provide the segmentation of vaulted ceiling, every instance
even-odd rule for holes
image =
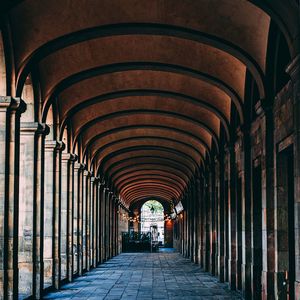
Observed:
[[[109,179],[126,204],[150,196],[162,198],[166,200],[178,199],[202,162],[209,156],[212,147],[217,148],[221,129],[229,140],[232,106],[234,106],[242,124],[244,117],[244,91],[246,70],[251,73],[257,84],[261,99],[265,96],[264,81],[268,35],[271,17],[282,24],[282,17],[279,12],[284,13],[284,5],[277,1],[215,0],[151,0],[59,0],[26,0],[17,2],[11,9],[9,15],[16,73],[17,94],[21,92],[27,76],[34,68],[38,69],[42,100],[42,119],[46,120],[49,107],[55,102],[62,131],[66,125],[71,128],[73,146],[79,142],[83,153],[103,176]],[[287,36],[293,37],[296,33],[282,25]]]

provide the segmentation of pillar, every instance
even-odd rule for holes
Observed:
[[[36,300],[41,298],[44,285],[43,283],[44,271],[43,265],[44,225],[44,153],[45,135],[49,133],[49,129],[47,125],[34,122],[21,123],[21,158],[20,162],[21,166],[20,181],[20,217],[19,222],[20,226],[19,233],[19,277],[20,281],[19,286],[19,293],[21,297],[27,297],[33,294]]]
[[[204,267],[205,271],[209,272],[211,264],[210,265],[211,249],[210,237],[211,223],[211,216],[210,212],[211,206],[210,208],[211,203],[210,198],[210,192],[209,194],[210,188],[210,180],[209,174],[210,170],[208,169],[207,168],[205,175],[205,192],[203,201],[204,207],[204,216],[205,214],[204,221],[205,226],[204,235],[204,255],[205,253],[204,260]]]
[[[251,176],[251,149],[250,130],[249,126],[244,125],[242,129],[241,134],[243,154],[241,158],[241,174],[243,182],[242,187],[242,208],[241,206],[242,214],[242,286],[243,296],[247,299],[251,299],[252,295],[251,282],[252,284],[251,273],[251,260],[252,262],[251,253],[251,213],[252,209],[251,202],[251,189],[252,185]]]
[[[263,299],[272,298],[276,298],[274,285],[276,280],[275,267],[275,246],[274,231],[275,227],[274,218],[275,214],[274,197],[274,125],[272,104],[267,102],[267,100],[260,100],[256,106],[257,120],[261,136],[261,151],[260,164],[261,162],[262,193],[261,197],[262,201],[261,213],[262,217],[262,233],[261,249],[253,247],[252,252],[252,283],[256,282],[256,296],[254,293],[253,298],[262,296]],[[252,243],[254,246],[257,234],[256,229],[256,223],[252,221]],[[262,267],[254,263],[258,255],[256,252],[260,253],[262,249]],[[252,195],[252,201],[254,201],[255,195]],[[252,202],[252,210],[255,203]],[[254,218],[254,211],[251,218]]]
[[[53,279],[54,262],[53,259],[53,242],[54,238],[53,237],[54,227],[53,223],[54,203],[54,176],[55,154],[55,149],[57,146],[57,141],[47,140],[45,142],[44,158],[45,162],[45,172],[44,195],[44,224],[48,224],[44,228],[44,251],[43,255],[44,267],[44,288],[48,288],[54,284]]]
[[[0,97],[0,162],[1,166],[0,177],[2,184],[0,188],[0,277],[0,298],[9,299],[18,299],[18,218],[19,196],[19,153],[20,131],[20,116],[26,109],[25,102],[18,98],[8,97]]]
[[[194,212],[193,225],[194,230],[193,231],[193,239],[194,243],[193,256],[193,261],[196,263],[198,263],[198,229],[199,229],[197,225],[198,219],[198,208],[199,208],[198,204],[197,185],[197,178],[195,178],[195,180],[193,184],[193,208]]]
[[[60,276],[60,280],[65,280],[67,277],[67,254],[68,240],[67,236],[68,222],[67,214],[68,215],[69,190],[69,175],[70,177],[69,168],[69,161],[71,157],[70,153],[63,152],[61,155],[61,184],[60,217],[60,257],[61,263]]]
[[[196,223],[197,230],[196,233],[197,246],[196,251],[196,261],[200,266],[201,264],[201,181],[200,176],[197,176],[195,181],[196,189],[195,194],[196,192],[196,201],[195,205],[197,206]]]
[[[220,282],[225,282],[225,241],[224,230],[225,208],[225,203],[224,199],[225,193],[224,167],[223,160],[224,162],[224,151],[222,146],[219,155],[219,159],[216,170],[216,179],[218,180],[219,190],[219,194],[217,200],[218,227],[218,273]]]
[[[81,210],[82,188],[82,173],[85,165],[78,162],[74,162],[74,180],[73,178],[74,186],[74,190],[73,213],[73,274],[82,275],[81,245],[82,241],[81,234],[82,230],[81,223],[82,214]]]
[[[93,252],[92,259],[92,265],[95,269],[96,268],[99,260],[98,259],[99,246],[98,239],[98,234],[99,226],[98,228],[99,220],[99,178],[95,177],[92,177],[91,180],[92,200],[92,212],[93,216],[92,229],[92,250],[93,248],[92,254]]]
[[[110,191],[108,194],[107,201],[107,205],[106,220],[107,238],[107,259],[110,259],[112,256],[112,237],[111,232],[112,234],[112,227],[111,229],[112,223],[112,200],[113,192]]]
[[[209,188],[210,200],[209,198],[210,204],[210,270],[212,274],[212,275],[216,275],[216,263],[217,253],[216,249],[217,245],[216,232],[217,231],[216,226],[216,214],[215,212],[216,208],[216,204],[215,179],[215,173],[216,157],[214,160],[214,165],[212,165],[210,170],[209,177],[209,181],[210,183]]]
[[[107,230],[106,225],[107,227],[106,220],[106,207],[108,191],[108,188],[105,187],[103,190],[102,199],[102,206],[101,204],[102,210],[101,214],[102,216],[102,244],[101,248],[102,256],[102,262],[106,261],[107,259],[107,247],[106,249],[107,241]]]
[[[33,243],[34,235],[33,237],[34,226],[33,222],[34,192],[34,187],[35,155],[35,134],[37,129],[38,123],[26,123],[21,125],[20,134],[20,179],[19,216],[19,225],[18,256],[19,278],[19,296],[24,298],[30,296],[33,292]]]
[[[295,246],[296,244],[295,253],[296,257],[295,259],[296,263],[295,268],[296,272],[295,285],[295,298],[300,300],[300,195],[300,132],[300,53],[291,63],[288,67],[287,71],[291,78],[293,87],[293,99],[294,127],[294,175],[295,185],[294,190],[295,212]]]
[[[61,234],[60,230],[61,226],[61,172],[61,153],[64,149],[64,143],[58,140],[55,150],[55,158],[54,173],[55,179],[54,184],[54,215],[53,219],[54,229],[54,254],[53,252],[54,258],[54,288],[59,289],[60,288],[61,272]]]
[[[235,157],[235,153],[233,145],[229,145],[228,149],[229,153],[229,197],[228,205],[229,219],[229,241],[230,245],[229,254],[229,282],[231,289],[235,290],[237,287],[237,229],[237,225],[236,202],[236,185],[235,178],[236,174]]]
[[[103,216],[102,214],[103,210],[102,204],[103,200],[103,195],[104,185],[103,183],[99,181],[98,190],[98,196],[99,194],[98,201],[98,220],[97,225],[98,230],[97,239],[97,249],[98,247],[97,256],[97,264],[102,263],[103,255],[102,243],[103,237],[103,224],[102,226],[103,218],[102,220]]]
[[[43,281],[44,269],[43,263],[44,243],[44,178],[45,164],[44,157],[45,137],[49,132],[49,127],[44,124],[39,124],[36,137],[36,162],[35,181],[34,216],[33,220],[34,226],[34,241],[33,262],[34,266],[33,271],[33,296],[37,299],[42,299],[44,285]]]
[[[62,184],[61,207],[62,222],[61,229],[61,254],[62,258],[61,279],[67,279],[70,283],[73,278],[74,267],[73,269],[73,223],[74,213],[73,209],[74,205],[74,163],[77,159],[77,156],[75,154],[67,153],[62,153]]]
[[[204,216],[205,218],[204,208],[204,179],[203,174],[200,174],[199,187],[200,195],[199,204],[199,208],[200,232],[199,236],[200,244],[200,264],[201,268],[204,268],[204,263],[205,251],[204,247],[205,227],[205,223]]]

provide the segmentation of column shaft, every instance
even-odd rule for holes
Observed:
[[[18,98],[6,97],[0,97],[0,162],[1,166],[0,177],[2,184],[0,188],[0,249],[3,251],[0,251],[0,297],[7,299],[18,299],[18,218],[19,196],[19,153],[20,131],[20,115],[25,111],[26,107],[25,103]]]
[[[57,290],[60,288],[61,272],[61,251],[60,253],[61,245],[61,152],[65,146],[62,142],[58,142],[57,145],[55,155],[55,161],[54,172],[55,176],[54,197],[54,221],[53,219],[54,225],[54,286]]]

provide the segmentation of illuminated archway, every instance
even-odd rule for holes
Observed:
[[[153,229],[157,227],[157,234],[158,232],[157,239],[159,243],[160,244],[164,244],[164,209],[161,203],[155,200],[147,200],[149,201],[145,202],[141,208],[141,216],[140,220],[141,224],[141,232],[152,232],[153,234]]]

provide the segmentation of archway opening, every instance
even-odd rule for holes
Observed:
[[[146,232],[151,232],[152,239],[152,243],[157,243],[157,246],[163,246],[164,244],[164,235],[165,235],[164,231],[165,227],[164,220],[164,209],[161,203],[155,200],[147,200],[149,201],[145,202],[141,208],[141,216],[140,220],[141,224],[141,232],[148,233]]]

